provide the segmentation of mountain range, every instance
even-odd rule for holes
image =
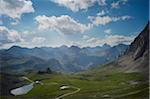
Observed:
[[[52,71],[63,72],[76,72],[86,70],[90,68],[98,65],[103,64],[107,62],[112,61],[116,59],[125,52],[128,47],[128,45],[123,44],[119,44],[115,46],[111,47],[110,45],[106,44],[102,45],[104,46],[91,47],[93,48],[89,47],[80,48],[76,46],[67,47],[66,45],[59,47],[55,48],[49,47],[43,47],[37,48],[39,47],[31,48],[25,48],[17,46],[12,46],[11,48],[3,50],[0,50],[0,54],[1,60],[0,58],[1,66],[1,72],[9,72],[7,71],[16,72],[20,72],[34,70],[38,71],[39,70],[43,70],[49,67],[50,69],[51,67]]]

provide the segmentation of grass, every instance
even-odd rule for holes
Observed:
[[[149,87],[148,82],[144,76],[139,73],[124,73],[120,72],[115,69],[110,70],[112,71],[107,71],[109,67],[106,68],[99,68],[97,69],[95,68],[88,71],[76,74],[44,74],[40,75],[35,73],[31,73],[27,75],[26,76],[31,79],[35,81],[35,80],[39,80],[45,84],[43,85],[36,84],[35,86],[28,94],[20,96],[14,97],[13,96],[10,98],[9,96],[7,99],[55,99],[57,97],[66,93],[74,91],[76,89],[71,88],[67,90],[59,90],[60,86],[64,85],[68,85],[77,87],[81,89],[79,92],[68,96],[64,97],[64,99],[104,99],[106,96],[109,99],[113,98],[114,99],[148,99],[148,91]],[[137,82],[136,84],[132,84],[132,82]],[[1,99],[5,99],[7,98],[2,97]]]

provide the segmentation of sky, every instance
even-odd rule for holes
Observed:
[[[101,46],[106,43],[112,46],[122,43],[125,44],[130,44],[134,39],[143,29],[148,22],[149,18],[149,0],[0,0],[0,48],[8,48],[15,45],[25,47],[31,48],[36,47],[58,47],[63,45],[70,46],[74,45],[81,47],[90,47]]]

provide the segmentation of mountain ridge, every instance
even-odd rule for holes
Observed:
[[[25,64],[29,64],[28,63],[28,61],[32,60],[32,61],[34,65],[33,67],[36,67],[36,65],[39,69],[39,65],[40,65],[45,68],[48,67],[44,65],[47,65],[53,68],[51,69],[55,71],[75,72],[86,70],[91,67],[108,62],[108,61],[112,61],[116,59],[127,49],[128,45],[121,45],[124,47],[120,47],[120,45],[112,47],[106,44],[104,44],[104,48],[102,45],[102,47],[84,48],[80,48],[76,46],[66,47],[68,46],[63,46],[55,48],[48,47],[34,48],[23,48],[18,46],[14,46],[8,49],[1,51],[0,52],[0,57],[3,59],[1,60],[3,63],[8,61],[8,62],[13,60],[18,61],[23,61],[27,60]],[[14,66],[18,66],[11,63],[7,63],[9,64],[3,64],[7,66],[1,66],[4,67],[11,66],[12,64],[12,68]],[[38,64],[36,64],[36,59],[39,60],[43,60],[38,62],[37,62]],[[55,60],[55,64],[52,63],[52,60]],[[18,65],[22,65],[24,64],[20,64]],[[34,59],[31,59],[32,57]],[[29,67],[26,65],[24,67],[26,66]],[[18,64],[17,62],[16,64]]]

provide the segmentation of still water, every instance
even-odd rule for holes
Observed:
[[[14,89],[11,90],[11,94],[16,95],[14,96],[19,95],[27,94],[33,87],[34,83],[32,83],[28,85],[25,85],[21,87]]]

